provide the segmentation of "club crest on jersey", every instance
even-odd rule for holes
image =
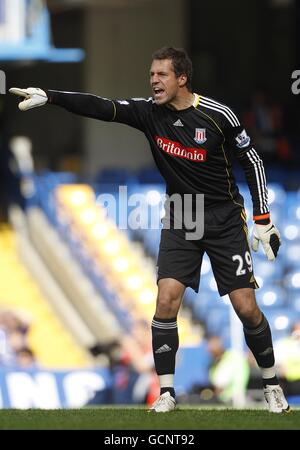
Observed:
[[[194,139],[198,144],[202,144],[207,140],[206,135],[206,129],[204,128],[196,128],[195,131],[195,135]]]

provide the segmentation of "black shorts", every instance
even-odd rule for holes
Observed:
[[[220,296],[225,295],[236,289],[243,288],[257,288],[258,286],[254,277],[250,247],[248,241],[248,231],[246,223],[245,211],[242,207],[232,202],[226,202],[220,206],[205,211],[204,222],[204,234],[201,240],[185,240],[186,230],[182,229],[162,229],[158,260],[158,280],[165,278],[172,278],[177,280],[187,287],[192,287],[197,293],[199,288],[201,266],[204,253],[208,253]]]

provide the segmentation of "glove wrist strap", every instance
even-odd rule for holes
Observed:
[[[259,225],[266,225],[270,224],[271,220],[270,222],[270,219],[263,219],[261,220],[256,220],[255,223]]]
[[[271,222],[270,219],[270,213],[269,213],[261,215],[253,216],[253,219],[256,224],[263,225],[267,225]]]

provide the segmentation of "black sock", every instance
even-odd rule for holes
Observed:
[[[256,328],[249,328],[244,326],[244,333],[246,342],[253,354],[259,367],[264,368],[269,368],[273,367],[275,363],[274,356],[272,339],[270,327],[268,322],[264,315],[261,322]]]
[[[164,394],[166,392],[170,392],[170,394],[174,399],[175,397],[175,392],[174,387],[162,387],[164,388],[160,388],[160,395]]]
[[[155,368],[158,375],[175,374],[175,359],[179,344],[177,324],[177,318],[167,319],[162,319],[154,317],[152,323],[152,344]]]
[[[279,383],[277,376],[274,376],[274,377],[266,379],[263,378],[263,386],[265,389],[267,385],[278,385]]]

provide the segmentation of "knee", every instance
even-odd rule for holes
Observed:
[[[244,326],[249,327],[255,327],[259,325],[262,319],[262,314],[259,308],[255,302],[255,304],[251,303],[253,304],[241,304],[236,312]]]
[[[257,327],[261,321],[262,317],[262,314],[260,310],[257,305],[241,305],[237,311],[237,313],[244,326]]]
[[[164,318],[171,318],[177,316],[178,310],[178,306],[180,303],[180,298],[178,297],[178,293],[175,292],[171,290],[167,290],[169,291],[163,291],[159,293],[157,301],[157,309],[156,313],[159,317]]]
[[[242,291],[244,292],[236,293],[230,297],[234,308],[238,316],[242,322],[244,326],[254,327],[258,326],[262,319],[262,315],[261,311],[256,302],[255,294],[252,292]]]

